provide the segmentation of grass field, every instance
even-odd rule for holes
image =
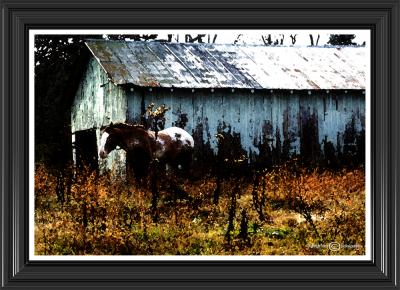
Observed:
[[[150,184],[137,186],[134,181],[119,180],[86,171],[77,173],[73,179],[53,174],[42,165],[36,164],[35,175],[35,255],[365,255],[365,173],[363,169],[344,170],[340,171],[293,169],[284,165],[268,171],[259,172],[250,177],[226,177],[221,180],[209,175],[194,181],[182,180],[173,182],[174,176],[159,181],[158,198],[154,199]],[[333,242],[343,245],[340,249],[328,246]]]

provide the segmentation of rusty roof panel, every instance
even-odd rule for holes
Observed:
[[[366,47],[295,47],[248,45],[169,43],[163,42],[147,42],[88,40],[86,44],[92,53],[115,84],[130,84],[149,87],[212,88],[245,88],[268,89],[365,89],[366,81]]]

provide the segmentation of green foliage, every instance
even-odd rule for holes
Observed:
[[[352,41],[357,36],[353,34],[331,34],[329,40],[328,39],[328,44],[335,45],[358,45]]]
[[[36,161],[40,161],[59,168],[72,159],[71,137],[70,120],[71,116],[70,107],[81,77],[86,65],[87,52],[84,48],[83,40],[85,36],[49,35],[37,35],[35,39],[35,155]]]

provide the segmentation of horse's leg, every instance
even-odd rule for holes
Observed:
[[[183,176],[187,178],[191,177],[192,175],[192,150],[190,149],[182,149],[178,157],[179,162],[178,167],[178,169],[182,175]]]
[[[137,184],[142,185],[145,181],[149,173],[149,169],[151,160],[149,154],[144,150],[140,149],[136,149],[133,153],[132,151],[132,157],[130,161],[131,162],[131,166],[133,170],[134,176]]]
[[[168,163],[164,166],[164,170],[166,174],[164,175],[168,175],[168,171],[169,173],[172,169],[173,171],[173,165],[172,167],[170,163]]]
[[[184,188],[183,186],[186,178],[185,165],[181,163],[182,159],[178,159],[174,161],[176,162],[171,162],[170,166],[171,170],[169,172],[168,180],[170,185],[169,188],[170,188],[170,192],[174,201],[178,199],[188,200],[191,201],[192,199],[188,193]]]

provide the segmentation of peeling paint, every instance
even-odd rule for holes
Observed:
[[[347,93],[343,90],[337,90],[328,85],[322,90],[317,90],[307,87],[307,90],[288,89],[282,90],[256,89],[252,92],[246,89],[226,89],[215,87],[214,93],[210,93],[209,83],[205,83],[202,89],[195,86],[196,90],[179,88],[169,89],[160,88],[145,74],[141,77],[145,79],[146,87],[116,85],[108,81],[108,76],[94,57],[88,64],[87,72],[81,82],[74,101],[71,118],[73,132],[95,128],[99,147],[100,143],[100,127],[113,122],[141,123],[143,110],[149,103],[164,104],[171,109],[166,112],[165,127],[179,126],[192,134],[195,142],[195,163],[198,168],[197,174],[203,174],[222,159],[232,159],[232,154],[246,154],[246,159],[258,166],[269,167],[297,155],[310,164],[322,163],[333,168],[345,163],[350,164],[363,163],[365,156],[365,95],[362,90],[346,88]],[[183,76],[182,82],[201,77],[207,73],[214,74],[227,70],[235,76],[229,76],[229,81],[237,80],[249,84],[255,80],[256,74],[250,79],[245,79],[243,72],[251,66],[244,65],[242,71],[234,72],[235,59],[228,59],[224,66],[219,68],[219,56],[234,56],[241,53],[248,53],[250,58],[254,57],[256,48],[252,47],[249,52],[244,48],[225,47],[223,52],[217,47],[194,48],[190,46],[179,52],[179,46],[170,49],[175,53],[190,53],[191,60],[198,62],[200,53],[207,53],[209,67],[204,68],[198,72]],[[172,70],[173,57],[158,47],[142,46],[142,50],[151,54],[139,59],[131,48],[126,48],[126,58],[141,69],[145,69],[148,61],[155,61],[151,66],[152,70],[162,70],[167,76]],[[100,171],[113,168],[123,174],[127,157],[123,150],[116,150],[108,159],[99,161]],[[290,64],[285,62],[276,50],[269,60],[277,58],[281,61],[284,68],[291,68]],[[109,59],[113,56],[107,48],[101,57]],[[161,67],[155,62],[166,58],[171,59]],[[222,144],[216,135],[222,134],[225,140]],[[312,62],[312,56],[307,55],[308,62]],[[225,85],[224,81],[218,80],[221,87]],[[295,79],[296,86],[303,81]],[[339,55],[347,49],[339,50]],[[182,69],[183,65],[177,65]]]
[[[127,105],[126,94],[124,89],[108,82],[108,78],[95,59],[91,59],[88,64],[85,75],[83,77],[76,93],[72,107],[71,120],[71,129],[73,133],[91,129],[96,129],[97,147],[99,149],[101,140],[100,132],[100,128],[114,122],[125,122],[126,118]],[[107,159],[103,159],[99,158],[99,165],[100,173],[107,169],[111,169],[120,175],[125,174],[123,170],[126,158],[125,153],[121,150],[111,152]]]
[[[258,91],[253,94],[239,91],[217,91],[209,98],[207,90],[198,90],[194,93],[188,93],[184,90],[176,90],[172,93],[168,90],[157,89],[145,96],[146,104],[153,102],[157,104],[164,104],[172,109],[166,113],[166,127],[175,125],[180,122],[180,116],[185,116],[184,128],[195,135],[195,144],[207,151],[206,155],[218,154],[218,141],[215,136],[220,132],[229,134],[238,133],[240,138],[240,143],[251,161],[263,161],[273,164],[286,160],[295,155],[304,155],[304,160],[310,163],[315,163],[324,157],[324,144],[332,144],[334,150],[343,151],[346,125],[354,116],[356,135],[364,130],[365,114],[360,113],[365,111],[364,95],[359,91],[355,91],[350,94],[333,91],[329,94],[325,92],[315,91],[310,95],[306,92],[273,91],[275,92]],[[350,107],[352,110],[343,110]]]

